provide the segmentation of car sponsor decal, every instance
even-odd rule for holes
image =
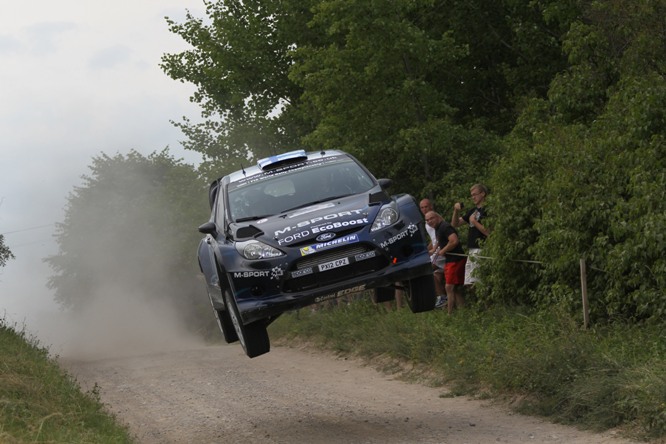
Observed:
[[[321,296],[315,298],[315,303],[322,302],[328,300],[355,293],[365,290],[367,284],[362,284],[357,286],[342,290],[329,294]]]
[[[275,232],[276,234],[275,238],[279,245],[284,245],[305,239],[312,234],[322,233],[333,229],[353,227],[356,226],[360,227],[368,224],[368,219],[364,217],[360,219],[355,219],[343,221],[339,221],[331,223],[318,225],[298,232],[290,233],[283,237],[282,238],[278,237],[278,234],[290,231],[289,227]]]
[[[291,271],[290,276],[292,278],[296,278],[312,274],[314,272],[312,267],[303,269],[299,270]]]
[[[318,265],[318,268],[320,272],[331,270],[337,268],[344,266],[349,265],[349,259],[345,257],[346,258],[342,258],[327,262]]]
[[[360,219],[355,219],[339,222],[335,222],[312,227],[312,233],[319,233],[338,228],[343,228],[355,226],[362,226],[368,224],[368,219],[364,217]]]
[[[326,225],[327,222],[336,219],[347,217],[361,216],[365,219],[367,215],[365,208],[343,211],[335,213],[330,213],[323,216],[307,219],[290,226],[287,226],[279,230],[276,230],[274,234],[276,238],[283,234],[298,230],[306,227]]]
[[[284,271],[280,266],[276,266],[271,269],[271,280],[276,280],[283,276],[284,275]]]
[[[308,229],[303,231],[290,234],[280,239],[279,240],[276,236],[276,239],[279,245],[283,245],[292,243],[299,240],[307,238],[311,233]]]
[[[357,262],[369,259],[376,257],[376,251],[372,250],[364,253],[358,254],[354,256],[355,262]]]
[[[418,227],[414,223],[410,223],[405,230],[398,233],[385,241],[380,243],[381,248],[386,248],[390,245],[409,236],[411,237],[418,231]]]
[[[249,271],[237,272],[233,272],[233,277],[237,279],[240,278],[259,278],[268,277],[270,272],[269,270],[264,270],[266,271]]]
[[[331,232],[326,232],[316,237],[316,241],[321,242],[325,242],[335,238],[336,234],[337,233]]]
[[[340,245],[349,243],[358,242],[359,238],[357,234],[354,234],[345,236],[326,242],[311,245],[304,247],[300,249],[301,255],[304,256],[324,250],[335,247]]]
[[[365,217],[361,219],[346,220],[341,222],[335,222],[312,227],[308,230],[304,230],[293,233],[290,233],[281,238],[276,235],[279,233],[290,230],[290,228],[275,232],[275,239],[279,245],[287,245],[307,238],[312,234],[321,233],[339,228],[360,227],[368,224],[368,219]]]

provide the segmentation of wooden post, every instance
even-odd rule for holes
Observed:
[[[584,324],[584,328],[587,329],[589,324],[589,311],[587,289],[587,283],[586,268],[585,259],[581,258],[580,261],[580,272],[581,284],[582,300],[583,308]]]

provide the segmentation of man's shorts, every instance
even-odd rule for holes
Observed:
[[[463,285],[465,281],[465,273],[466,265],[465,267],[466,259],[461,259],[463,260],[452,262],[447,262],[444,267],[445,281],[447,285]]]
[[[475,276],[475,271],[478,266],[478,260],[480,259],[474,257],[480,255],[482,249],[474,248],[470,248],[468,254],[468,258],[466,262],[465,268],[464,285],[470,285],[480,280]]]

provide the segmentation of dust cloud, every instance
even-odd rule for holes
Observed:
[[[95,199],[82,199],[70,204],[66,218],[68,232],[61,238],[57,253],[41,266],[32,265],[22,280],[24,287],[12,289],[24,308],[29,306],[28,301],[35,301],[23,320],[10,315],[10,320],[53,355],[69,359],[96,359],[157,353],[202,346],[215,325],[214,316],[196,260],[196,247],[201,237],[196,227],[209,216],[205,214],[198,221],[176,211],[178,198],[187,200],[188,196],[163,198],[161,177],[145,177],[130,170],[120,181],[117,176],[111,184],[103,183],[84,190],[95,194]],[[56,277],[57,292],[45,288],[48,277]],[[35,288],[37,281],[41,284],[39,291]],[[7,272],[16,272],[8,266]],[[59,269],[52,266],[60,263]]]
[[[204,344],[203,339],[188,329],[185,322],[175,306],[167,300],[146,300],[143,295],[130,292],[123,288],[106,287],[100,290],[82,310],[74,312],[61,312],[59,317],[53,318],[50,327],[46,325],[43,331],[51,344],[50,351],[67,359],[85,360],[151,354],[197,347]]]

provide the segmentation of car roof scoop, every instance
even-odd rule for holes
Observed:
[[[233,224],[230,226],[232,233],[233,237],[237,240],[251,238],[255,237],[258,235],[263,234],[263,231],[251,224],[247,225],[241,225]]]

